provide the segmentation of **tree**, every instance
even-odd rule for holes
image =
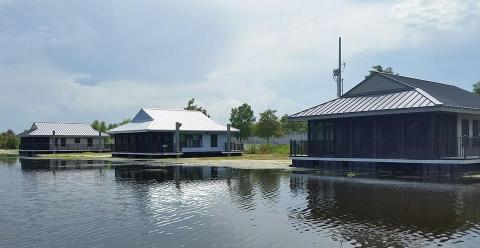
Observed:
[[[307,123],[304,121],[292,121],[288,120],[288,114],[284,114],[280,119],[281,126],[284,133],[302,133],[306,132],[307,128]]]
[[[245,103],[240,106],[236,108],[231,109],[231,113],[230,120],[232,126],[240,130],[240,132],[238,136],[241,140],[246,139],[252,135],[253,131],[253,127],[256,120],[255,116],[254,118],[254,113],[250,105],[246,103]]]
[[[128,119],[124,119],[119,123],[114,123],[108,124],[107,129],[108,130],[110,130],[122,125],[126,124],[131,122],[131,119],[127,118]]]
[[[260,137],[265,139],[268,144],[270,138],[273,137],[279,137],[283,134],[282,131],[281,124],[278,119],[276,115],[276,110],[273,110],[269,109],[259,114],[261,115],[260,116],[258,123],[256,123],[256,135]]]
[[[200,106],[197,106],[195,103],[195,98],[193,98],[189,100],[187,104],[187,107],[183,108],[186,110],[192,110],[199,111],[206,115],[206,116],[210,118],[210,116],[208,114],[206,109]]]
[[[14,132],[11,130],[7,130],[6,132],[2,132],[0,135],[0,149],[18,149],[19,145],[19,140],[16,136]]]
[[[473,92],[479,95],[480,95],[480,81],[479,81],[473,84]]]
[[[383,66],[379,65],[375,65],[371,67],[371,70],[369,70],[369,74],[364,77],[367,77],[375,73],[379,72],[389,74],[394,74],[399,75],[394,72],[392,67],[383,68]]]
[[[107,132],[107,131],[117,127],[128,123],[131,122],[131,119],[127,119],[129,118],[122,120],[122,122],[118,123],[111,123],[107,125],[105,121],[94,120],[91,124],[91,127],[96,130],[102,132]]]

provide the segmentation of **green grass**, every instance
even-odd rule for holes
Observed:
[[[6,150],[0,149],[0,155],[18,155],[18,150],[14,149],[10,150]]]
[[[194,159],[203,160],[289,160],[288,155],[280,154],[247,154],[245,153],[241,156],[221,157],[202,157],[196,158]]]
[[[247,145],[245,151],[242,156],[220,157],[200,157],[194,159],[203,160],[288,160],[289,152],[289,145],[279,145],[264,144],[260,145]],[[83,153],[49,154],[38,155],[42,158],[63,159],[80,159],[103,160],[109,159],[122,160],[130,160],[127,158],[112,158],[110,153],[98,153],[87,152]]]
[[[44,158],[48,158],[67,159],[98,159],[111,158],[111,153],[97,153],[89,152],[86,152],[82,153],[65,153],[49,154],[45,154],[39,155],[40,157]]]

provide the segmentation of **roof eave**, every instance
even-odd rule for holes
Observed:
[[[447,111],[444,106],[436,106],[426,107],[422,107],[403,109],[393,109],[373,111],[357,112],[334,114],[320,115],[314,116],[288,117],[289,120],[296,121],[305,121],[312,120],[329,119],[342,118],[357,117],[368,116],[383,115],[398,114],[417,113],[426,112]]]

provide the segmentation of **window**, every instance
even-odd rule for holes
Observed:
[[[80,138],[75,138],[74,140],[75,144],[80,144]]]
[[[462,137],[465,136],[470,136],[469,129],[469,120],[467,119],[463,119],[462,122]]]
[[[91,138],[87,138],[87,147],[92,147],[93,145],[93,139]]]
[[[55,138],[55,147],[58,147],[58,138]]]
[[[472,123],[472,136],[474,137],[478,137],[479,135],[479,125],[478,127],[479,121],[477,120],[473,120]]]
[[[211,143],[211,147],[218,147],[218,139],[217,134],[211,134],[210,136],[211,140],[210,145]]]
[[[480,146],[479,131],[479,121],[477,120],[473,120],[472,123],[472,136],[475,137],[472,141],[475,148]]]
[[[66,138],[61,138],[61,147],[66,147]]]
[[[192,147],[202,147],[202,137],[203,136],[195,134],[197,135],[180,135],[180,146],[183,147],[189,148]]]

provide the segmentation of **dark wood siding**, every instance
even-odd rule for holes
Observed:
[[[113,151],[116,152],[144,153],[154,153],[173,152],[173,132],[140,132],[138,133],[130,133],[116,134],[112,135],[114,140]]]
[[[415,158],[420,159],[452,156],[458,147],[458,139],[456,135],[456,116],[451,114],[437,113],[423,113],[419,114],[391,115],[326,120],[309,121],[309,132],[308,153],[312,156],[350,157],[369,158]]]

